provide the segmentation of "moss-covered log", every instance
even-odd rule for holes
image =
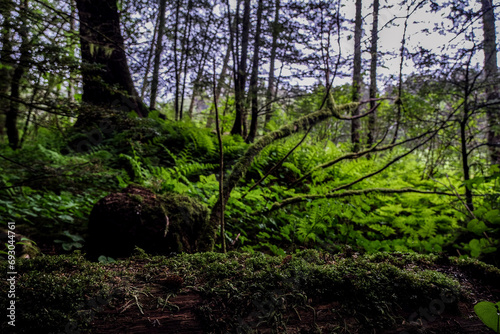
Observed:
[[[405,254],[400,253],[364,255],[350,253],[330,254],[308,250],[284,257],[273,257],[262,254],[251,255],[232,252],[227,254],[213,253],[183,254],[172,257],[141,255],[106,265],[87,262],[81,255],[61,256],[43,256],[30,260],[21,260],[17,263],[16,290],[16,328],[10,327],[6,321],[1,322],[0,333],[35,333],[312,333],[449,333],[486,333],[490,331],[474,314],[473,307],[478,301],[485,300],[495,302],[500,300],[498,285],[500,270],[475,260],[467,260],[429,255]],[[9,285],[4,283],[0,287],[0,305],[6,305]],[[7,262],[0,263],[0,270],[8,273]]]

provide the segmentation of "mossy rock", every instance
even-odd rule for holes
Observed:
[[[129,257],[137,246],[148,253],[167,255],[173,253],[186,252],[190,253],[198,251],[198,241],[208,222],[208,209],[202,204],[186,195],[174,194],[158,195],[147,189],[136,186],[130,186],[118,193],[113,193],[98,201],[93,208],[89,218],[89,234],[86,247],[89,258],[95,260],[102,255],[114,258]]]

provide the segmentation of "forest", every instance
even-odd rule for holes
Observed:
[[[500,333],[500,100],[498,0],[417,1],[397,0],[0,0],[0,250],[2,333]]]

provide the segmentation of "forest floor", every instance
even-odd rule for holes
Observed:
[[[32,332],[45,333],[294,333],[493,333],[474,313],[473,306],[480,301],[500,301],[500,269],[477,261],[430,255],[403,254],[399,253],[367,255],[353,254],[326,254],[308,250],[286,257],[274,257],[261,254],[219,253],[182,254],[170,257],[151,257],[143,253],[128,259],[106,264],[89,262],[77,253],[70,256],[45,256],[19,262],[17,286],[18,298],[17,333]],[[6,296],[6,291],[0,291],[2,297]]]
[[[149,290],[140,296],[136,302],[129,300],[124,303],[104,308],[95,317],[91,325],[92,331],[98,333],[204,333],[206,326],[197,316],[200,307],[208,305],[217,310],[213,315],[214,322],[226,318],[224,300],[219,300],[220,304],[205,298],[196,287],[186,287],[168,300],[170,307],[165,308],[158,304],[157,296],[162,294],[165,279],[149,283],[139,279],[132,284],[135,290]],[[420,315],[413,316],[402,309],[391,310],[398,321],[388,328],[374,329],[368,332],[389,334],[404,333],[493,333],[476,316],[473,309],[473,301],[492,300],[500,300],[500,285],[483,284],[479,279],[471,277],[467,272],[448,265],[436,265],[431,269],[455,278],[471,299],[460,301],[453,310],[446,310],[446,304],[440,299],[432,300],[429,304],[414,310]],[[242,327],[260,333],[368,333],[367,328],[359,324],[358,315],[354,313],[347,317],[339,315],[340,301],[310,298],[305,307],[287,309],[281,315],[284,325],[273,327],[265,321],[275,310],[270,306],[238,320]],[[144,262],[137,262],[129,270],[139,272],[144,271]]]

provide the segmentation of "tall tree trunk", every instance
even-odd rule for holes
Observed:
[[[279,21],[281,4],[280,0],[275,0],[275,10],[274,21],[272,24],[272,40],[270,58],[270,68],[268,82],[268,87],[266,97],[265,122],[265,128],[272,117],[273,109],[272,104],[272,100],[274,99],[276,87],[275,86],[275,65],[277,52],[278,40],[279,35],[281,31]]]
[[[30,61],[30,42],[28,39],[28,21],[27,23],[28,0],[24,0],[24,4],[20,9],[20,21],[23,23],[19,33],[21,37],[20,56],[18,63],[13,73],[10,88],[10,105],[6,115],[6,122],[5,122],[9,146],[13,149],[19,148],[19,133],[17,124],[19,113],[19,103],[21,88],[21,82]]]
[[[160,0],[159,9],[158,31],[156,44],[154,61],[153,70],[153,74],[151,88],[150,105],[150,109],[155,109],[156,105],[156,101],[158,88],[159,76],[159,71],[161,60],[161,56],[163,49],[163,39],[165,24],[166,0]],[[147,72],[146,75],[147,78]]]
[[[377,80],[378,42],[378,27],[379,5],[379,0],[373,0],[373,21],[371,35],[371,47],[370,51],[371,55],[370,76],[370,86],[369,90],[370,106],[370,110],[373,110],[375,107],[375,100],[377,93]],[[374,110],[368,117],[368,123],[367,146],[370,147],[373,145],[375,136],[376,126],[376,113]]]
[[[182,44],[182,51],[180,65],[183,69],[183,74],[181,96],[180,100],[179,113],[179,119],[181,120],[183,117],[184,104],[186,83],[187,78],[188,64],[190,57],[190,38],[192,26],[192,18],[191,13],[193,4],[192,0],[188,0],[188,4],[186,12],[185,20],[186,24],[186,29],[184,33]]]
[[[397,109],[395,129],[393,138],[391,142],[393,145],[397,141],[399,133],[401,119],[402,113],[402,97],[403,73],[403,68],[405,56],[406,44],[406,37],[409,19],[411,15],[415,10],[411,12],[410,11],[412,3],[413,2],[409,2],[407,9],[407,14],[405,18],[404,25],[403,34],[401,43],[400,54],[399,79],[398,80],[398,96],[395,102]],[[415,7],[416,9],[422,2]]]
[[[74,50],[75,50],[76,39],[73,37],[77,35],[75,20],[76,18],[76,7],[75,0],[70,0],[71,13],[70,14],[70,37],[69,48],[68,52],[69,52],[72,58],[75,58]],[[69,72],[68,89],[68,98],[69,102],[74,103],[75,87],[75,76],[74,72],[71,68]]]
[[[5,124],[5,118],[8,111],[9,103],[7,96],[9,92],[12,75],[12,70],[13,62],[12,56],[13,52],[12,39],[12,22],[11,11],[14,7],[14,4],[12,0],[8,0],[0,2],[0,14],[3,18],[3,24],[1,32],[1,37],[0,41],[2,45],[2,49],[0,51],[0,75],[0,140],[3,141]]]
[[[257,16],[256,29],[254,41],[254,51],[252,65],[252,70],[251,74],[249,91],[251,106],[251,123],[249,132],[248,136],[246,140],[249,143],[253,142],[257,134],[258,120],[258,85],[259,63],[260,50],[261,36],[261,26],[263,6],[263,0],[259,0],[258,3]]]
[[[140,98],[134,86],[128,64],[124,47],[124,41],[120,28],[120,20],[116,0],[77,0],[80,23],[80,36],[82,59],[83,94],[82,99],[84,103],[101,107],[105,109],[116,109],[126,113],[134,111],[141,117],[147,116],[148,110]],[[97,118],[101,118],[105,115],[98,115],[82,112],[79,116],[75,126],[86,126],[94,122]]]
[[[179,120],[179,105],[180,83],[180,72],[178,54],[177,46],[178,42],[179,27],[180,19],[180,9],[182,0],[177,0],[176,3],[175,26],[174,31],[174,62],[175,81],[174,102],[174,106],[175,120]]]
[[[496,43],[495,18],[492,0],[481,0],[483,15],[483,24],[484,40],[483,44],[484,56],[484,72],[486,77],[489,82],[486,92],[488,101],[496,101],[500,98],[498,78],[497,56]],[[500,164],[500,112],[497,106],[488,106],[486,110],[489,128],[488,131],[488,140],[490,151],[490,155],[492,164]]]
[[[150,48],[148,55],[147,64],[146,63],[145,73],[141,89],[141,93],[140,96],[142,100],[144,100],[145,92],[148,85],[148,78],[151,65],[152,57],[153,59],[153,54],[155,51],[155,45],[157,41],[157,36],[159,25],[159,19],[160,19],[159,15],[158,15],[155,26]]]
[[[247,63],[250,26],[250,12],[251,8],[250,4],[250,0],[244,0],[244,11],[243,15],[240,58],[237,69],[235,84],[235,102],[236,112],[235,119],[231,133],[233,135],[237,134],[245,138],[245,112],[246,107],[245,90],[247,71]]]
[[[352,101],[357,103],[361,97],[362,80],[361,73],[361,48],[362,26],[362,0],[356,0],[355,26],[354,33],[354,55],[353,68]],[[351,141],[353,145],[353,151],[358,152],[360,148],[360,119],[355,119],[351,121]],[[353,112],[353,116],[359,115],[359,110],[357,109]]]

